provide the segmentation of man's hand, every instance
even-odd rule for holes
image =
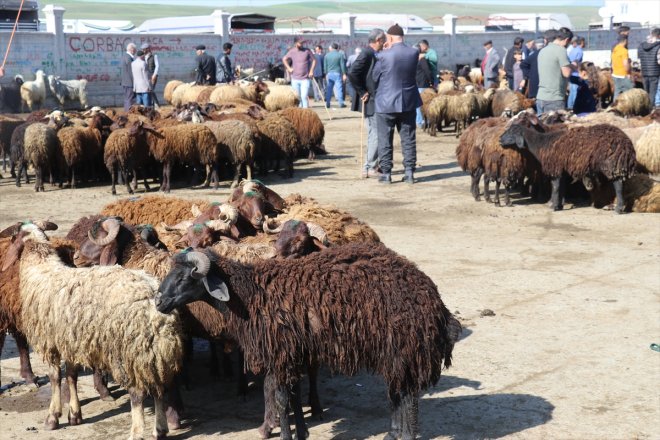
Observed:
[[[288,66],[286,66],[286,69],[288,73],[292,73],[293,72],[293,68],[292,68]]]
[[[347,79],[347,75],[345,74],[342,75],[342,80],[345,82]]]
[[[367,92],[361,97],[361,101],[364,103],[365,103],[369,100],[369,96],[370,96],[368,92]]]
[[[156,83],[157,79],[157,75],[153,75],[151,78],[151,82],[154,83]]]
[[[308,73],[308,77],[311,78],[315,77],[314,76],[313,73],[315,72],[311,71]]]
[[[0,77],[3,77],[5,73],[4,68],[2,67],[0,67]]]

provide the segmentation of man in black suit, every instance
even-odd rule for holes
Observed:
[[[131,105],[135,104],[135,95],[133,89],[132,63],[134,60],[137,49],[135,43],[129,43],[126,48],[126,52],[122,55],[121,64],[122,69],[121,72],[121,81],[120,85],[122,86],[124,93],[124,100],[123,98],[124,106],[124,111],[128,111]]]
[[[376,53],[381,51],[386,40],[385,32],[381,29],[376,28],[371,31],[368,38],[368,47],[362,50],[350,67],[348,74],[348,78],[357,95],[352,100],[352,111],[362,112],[364,107],[364,113],[367,124],[368,135],[367,140],[367,149],[362,178],[379,177],[378,166],[378,136],[375,112],[376,85],[372,76],[372,70],[376,60]]]
[[[195,47],[197,56],[196,59],[197,66],[196,71],[197,74],[196,79],[196,85],[216,85],[216,66],[215,59],[211,56],[205,53],[206,48],[205,45],[199,45]]]

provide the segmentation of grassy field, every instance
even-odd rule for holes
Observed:
[[[526,12],[531,13],[567,13],[576,29],[584,29],[589,22],[599,20],[596,7],[537,6],[501,6],[481,4],[465,4],[446,2],[384,0],[376,2],[365,1],[348,3],[334,2],[314,2],[285,4],[274,6],[254,8],[245,7],[235,8],[224,8],[230,12],[256,12],[283,18],[311,16],[316,17],[325,13],[342,12],[365,13],[373,12],[376,6],[379,12],[414,14],[428,20],[433,24],[442,24],[440,17],[448,13],[466,18],[459,19],[459,24],[475,24],[492,13]],[[65,18],[77,18],[130,20],[138,27],[145,19],[162,17],[188,15],[206,15],[211,13],[214,8],[194,6],[177,6],[140,4],[139,0],[135,2],[98,2],[82,0],[59,0],[54,3],[67,9]],[[312,25],[311,20],[302,24],[307,27]],[[277,27],[287,27],[292,25],[282,23]]]

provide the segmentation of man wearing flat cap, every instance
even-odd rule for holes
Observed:
[[[416,161],[416,108],[423,104],[416,84],[416,75],[419,53],[416,49],[406,46],[403,41],[403,29],[396,23],[387,30],[387,49],[379,53],[372,74],[377,90],[375,102],[378,136],[378,154],[380,162],[381,175],[378,183],[391,183],[391,171],[393,163],[393,138],[395,126],[398,129],[402,145],[404,172],[404,182],[414,184],[414,173]]]
[[[196,85],[216,85],[216,64],[214,58],[205,52],[206,48],[205,45],[199,45],[195,47],[197,56],[196,59],[197,66],[196,70]]]
[[[316,63],[316,59],[310,50],[304,47],[305,40],[301,35],[294,38],[294,47],[287,52],[282,59],[283,65],[291,77],[291,85],[294,90],[300,97],[300,107],[306,108],[309,106],[308,102],[308,98],[310,83],[310,78],[314,78],[314,70]]]
[[[484,48],[486,53],[481,65],[481,68],[484,80],[484,88],[495,87],[499,86],[499,67],[501,59],[491,40],[489,40],[484,43]]]

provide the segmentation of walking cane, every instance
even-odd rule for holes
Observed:
[[[326,100],[325,95],[321,90],[320,87],[314,78],[311,79],[312,82],[316,87],[319,94],[323,97],[324,107],[328,116],[329,120],[332,120],[332,118],[328,109]]]
[[[360,155],[358,161],[359,169],[361,174],[362,165],[361,159],[365,156],[363,156],[363,136],[365,117],[365,111],[366,103],[362,102],[361,122],[360,131]]]

